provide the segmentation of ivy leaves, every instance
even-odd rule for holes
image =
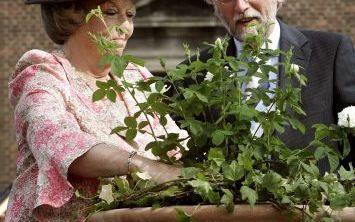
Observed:
[[[220,39],[211,45],[211,58],[206,61],[199,61],[199,52],[194,61],[190,54],[191,52],[186,46],[185,51],[189,63],[167,71],[163,60],[161,63],[166,71],[166,76],[156,76],[146,80],[133,83],[126,81],[124,72],[129,63],[144,66],[143,60],[128,55],[118,56],[114,54],[114,45],[101,36],[92,36],[103,53],[101,64],[110,66],[112,72],[120,81],[97,82],[98,89],[93,96],[93,102],[106,98],[114,103],[119,93],[126,92],[134,99],[139,110],[131,116],[125,118],[123,124],[113,129],[112,133],[123,135],[127,141],[134,141],[139,132],[150,134],[154,140],[145,147],[165,163],[179,163],[182,168],[182,175],[178,180],[156,185],[149,180],[149,175],[138,173],[132,175],[133,179],[131,183],[116,177],[111,188],[103,187],[104,192],[95,210],[103,210],[115,207],[153,206],[157,207],[172,204],[198,204],[202,203],[222,205],[230,212],[234,210],[234,203],[244,201],[254,206],[260,201],[269,201],[282,205],[293,206],[297,204],[308,204],[311,215],[316,212],[327,201],[334,210],[354,205],[355,201],[355,173],[352,167],[348,170],[339,166],[339,158],[343,158],[351,152],[346,130],[335,126],[315,125],[315,139],[306,148],[291,150],[280,140],[279,135],[285,132],[285,127],[290,127],[305,135],[306,127],[296,118],[306,114],[301,105],[301,88],[296,88],[287,80],[284,89],[242,89],[255,75],[262,82],[268,81],[270,72],[277,72],[277,68],[266,64],[270,56],[285,56],[285,61],[278,67],[285,68],[285,75],[289,80],[296,79],[300,87],[306,85],[306,79],[300,72],[300,68],[291,63],[292,50],[285,52],[261,48],[265,36],[261,34],[247,37],[240,58],[226,56],[227,39]],[[167,128],[169,115],[175,116],[180,127],[190,132],[189,138],[180,138],[178,134],[169,132]],[[317,162],[324,158],[328,159],[331,171],[324,176],[318,171]],[[251,122],[258,122],[264,133],[259,137],[250,132]],[[176,208],[178,221],[193,221],[191,215]],[[164,133],[159,135],[154,132],[151,120],[158,118]],[[169,157],[167,153],[178,148],[182,158],[181,162]],[[261,101],[270,108],[264,112],[257,111],[254,107]],[[339,153],[331,147],[330,142],[343,144],[343,152]],[[136,100],[137,93],[142,93],[146,101]],[[100,16],[99,11],[93,11],[93,16]],[[246,69],[246,75],[239,75],[240,71]],[[167,95],[172,89],[175,94]],[[187,145],[181,145],[186,139]],[[339,169],[338,174],[332,173]]]

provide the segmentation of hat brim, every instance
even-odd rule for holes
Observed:
[[[24,3],[27,4],[35,4],[50,3],[56,3],[69,2],[76,1],[74,0],[24,0]]]

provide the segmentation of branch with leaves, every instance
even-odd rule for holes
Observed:
[[[169,71],[165,66],[164,61],[160,61],[167,74],[132,84],[125,80],[123,73],[127,65],[131,63],[143,66],[144,61],[128,55],[118,56],[114,54],[114,44],[108,39],[101,36],[92,36],[103,56],[101,63],[110,65],[115,76],[120,79],[120,84],[111,80],[107,82],[97,82],[98,89],[93,96],[94,101],[106,98],[115,103],[117,93],[128,91],[133,98],[138,91],[146,95],[146,102],[136,102],[140,110],[132,116],[125,119],[126,126],[118,126],[113,133],[124,131],[127,139],[134,140],[137,132],[150,133],[143,130],[148,124],[155,141],[147,145],[146,150],[150,150],[162,161],[184,165],[180,179],[162,184],[155,184],[145,172],[134,172],[130,181],[116,177],[111,183],[103,185],[89,212],[95,212],[124,207],[136,207],[153,206],[153,208],[181,204],[208,204],[223,205],[230,213],[236,203],[246,202],[253,206],[259,203],[270,202],[281,208],[294,209],[299,205],[307,205],[308,209],[305,215],[308,221],[315,221],[315,216],[326,203],[333,210],[338,210],[355,205],[355,172],[351,165],[348,169],[339,166],[339,159],[348,156],[350,149],[347,135],[355,132],[354,108],[350,108],[341,113],[340,124],[328,126],[320,124],[315,125],[315,139],[305,148],[290,150],[278,136],[285,132],[286,127],[290,127],[304,134],[306,129],[297,117],[306,115],[301,106],[301,87],[306,85],[307,79],[301,73],[301,67],[291,63],[292,51],[270,50],[265,35],[265,29],[258,26],[258,34],[251,34],[246,37],[244,47],[239,58],[227,55],[228,39],[217,39],[214,44],[209,44],[212,57],[206,61],[201,61],[197,51],[197,56],[193,57],[189,48],[185,45],[185,53],[188,62]],[[148,116],[159,116],[160,124],[166,126],[166,115],[178,116],[178,122],[181,128],[189,131],[189,137],[181,139],[177,134],[155,135]],[[259,84],[277,80],[269,80],[270,73],[277,73],[279,67],[285,70],[286,85],[282,88],[268,89],[244,88],[256,76]],[[331,169],[323,176],[315,164],[324,157],[328,158]],[[178,161],[167,156],[167,151],[180,147],[182,158]],[[281,56],[285,58],[283,62],[274,66],[266,64],[271,56]],[[185,214],[177,209],[178,221],[189,221],[192,215]],[[340,143],[344,148],[341,154],[331,146],[332,142]],[[88,20],[94,16],[103,18],[98,8],[88,15]],[[255,133],[250,131],[252,121],[260,124]],[[267,110],[261,112],[255,108],[261,101]],[[168,84],[175,93],[171,96],[165,96]],[[136,119],[142,114],[146,117],[146,121],[138,123]],[[325,215],[322,221],[333,221],[331,215]],[[298,88],[291,84],[292,80],[298,81]],[[187,147],[181,145],[184,140],[188,140]],[[263,133],[258,137],[256,132],[262,129]],[[109,32],[118,27],[107,27]],[[217,115],[208,118],[208,113]]]

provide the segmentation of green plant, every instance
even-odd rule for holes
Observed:
[[[93,96],[94,101],[107,97],[114,103],[116,99],[116,92],[128,91],[134,99],[136,91],[143,91],[147,96],[147,101],[139,103],[136,99],[140,111],[124,120],[126,125],[117,127],[112,133],[126,131],[126,140],[133,140],[137,132],[153,134],[155,140],[146,147],[162,161],[183,166],[181,179],[161,184],[152,183],[147,172],[133,173],[131,181],[118,177],[100,190],[100,196],[95,198],[96,203],[91,207],[91,213],[115,208],[151,206],[156,207],[184,204],[213,204],[225,206],[228,211],[233,211],[235,203],[247,202],[252,206],[261,202],[268,202],[283,208],[293,209],[297,205],[307,205],[309,209],[304,217],[309,221],[314,221],[314,215],[326,203],[335,211],[355,204],[355,170],[350,166],[349,170],[339,166],[339,158],[343,158],[351,152],[347,135],[354,132],[353,120],[348,116],[349,126],[330,125],[326,126],[321,124],[315,125],[315,138],[308,146],[290,150],[279,138],[287,126],[305,133],[305,127],[297,118],[305,114],[300,104],[301,98],[301,87],[306,85],[307,80],[300,72],[300,67],[291,63],[292,51],[271,50],[267,48],[268,43],[263,34],[265,29],[259,28],[258,34],[247,36],[240,58],[227,56],[226,51],[228,39],[218,39],[211,46],[212,58],[205,62],[200,60],[198,51],[196,57],[192,59],[190,50],[186,45],[185,52],[188,63],[179,65],[176,69],[167,70],[163,60],[161,63],[166,72],[165,76],[152,78],[132,84],[125,80],[123,73],[128,63],[143,65],[142,61],[132,56],[115,56],[114,46],[107,37],[92,35],[103,55],[102,63],[111,65],[113,74],[120,78],[121,86],[111,80],[107,82],[97,82],[98,89]],[[278,67],[284,69],[287,80],[285,87],[272,89],[242,88],[257,76],[259,84],[269,82],[269,72],[277,73],[279,68],[266,64],[270,56],[284,56],[285,60]],[[189,132],[189,138],[179,139],[178,135],[172,133],[157,137],[151,127],[149,132],[143,128],[150,124],[148,115],[157,115],[162,125],[166,125],[166,118],[169,114],[177,117],[181,128]],[[317,161],[325,157],[328,158],[331,169],[325,175],[321,175],[316,165]],[[167,152],[177,147],[181,151],[182,158],[178,160],[168,156]],[[178,221],[190,221],[190,216],[177,209]],[[343,146],[343,152],[339,153],[331,146],[332,142],[337,142]],[[266,111],[259,111],[254,107],[261,101],[267,107]],[[260,123],[254,132],[250,132],[251,122]],[[164,95],[168,85],[175,95],[170,96]],[[137,122],[136,117],[144,114],[146,121]],[[332,221],[331,215],[324,215],[324,221]],[[93,11],[88,18],[93,15],[100,16],[100,11]],[[298,87],[291,84],[291,79],[297,79]],[[264,131],[260,137],[256,135],[259,130]],[[238,75],[242,70],[246,70],[245,75]],[[207,114],[212,112],[216,114],[212,118]],[[187,142],[185,147],[182,142]]]

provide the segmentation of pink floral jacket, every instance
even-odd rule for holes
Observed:
[[[155,158],[150,152],[144,151],[145,145],[154,140],[148,133],[137,135],[134,147],[127,143],[122,136],[110,135],[112,129],[118,126],[123,126],[124,117],[135,113],[138,109],[132,97],[127,93],[123,92],[123,100],[112,103],[107,100],[92,102],[92,95],[94,91],[76,71],[65,57],[58,51],[51,53],[38,50],[31,50],[23,55],[17,65],[9,83],[10,100],[15,109],[15,124],[18,147],[17,172],[17,177],[14,181],[5,222],[28,221],[84,221],[83,213],[88,205],[87,201],[76,197],[74,193],[77,189],[86,194],[92,194],[97,190],[98,180],[68,176],[68,169],[71,163],[94,146],[101,143],[114,145],[121,149],[129,151],[136,150],[140,155],[150,158]],[[129,64],[124,73],[126,79],[132,82],[150,77],[151,75],[147,69]],[[172,120],[168,117],[167,131],[179,133],[181,137],[186,137],[186,132],[179,129]],[[152,119],[156,134],[165,133],[157,118]],[[139,101],[145,101],[145,96],[141,93],[136,94]],[[143,117],[138,117],[141,122]]]

